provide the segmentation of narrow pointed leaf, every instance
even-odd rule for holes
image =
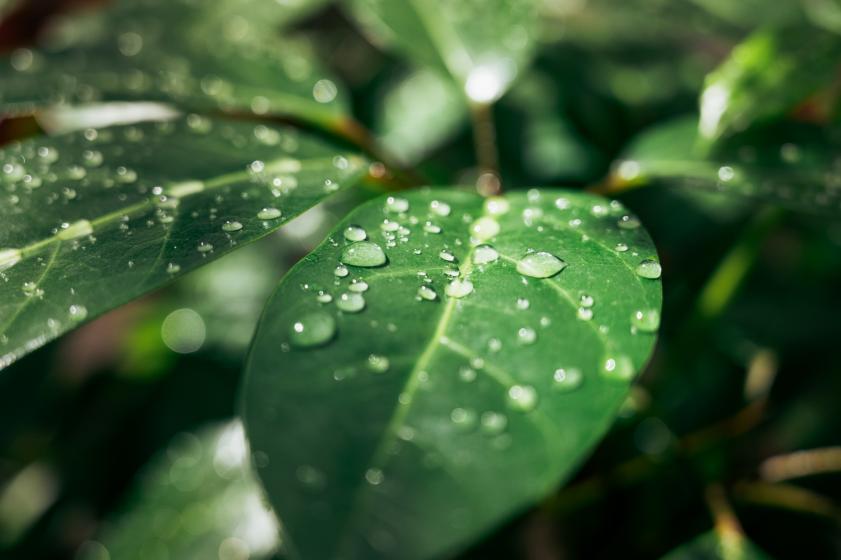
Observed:
[[[0,112],[19,113],[58,103],[78,104],[102,101],[123,101],[130,100],[170,102],[192,110],[221,110],[286,115],[329,124],[345,112],[345,104],[334,81],[327,77],[304,40],[281,36],[277,26],[299,13],[300,2],[287,5],[253,0],[226,0],[222,2],[204,2],[151,0],[140,4],[124,0],[102,13],[75,17],[48,35],[41,50],[18,49],[0,61]]]
[[[722,534],[714,532],[709,532],[688,543],[681,546],[664,556],[661,560],[770,560],[769,556],[742,535],[730,533]]]
[[[805,27],[759,30],[735,47],[728,59],[707,77],[700,101],[699,131],[702,140],[708,145],[730,135],[787,113],[821,89],[830,87],[838,72],[841,53],[841,38],[829,32]]]
[[[683,118],[654,128],[644,133],[633,143],[614,167],[612,183],[619,188],[632,184],[650,184],[690,189],[703,189],[770,202],[801,211],[834,215],[841,213],[841,182],[836,155],[841,142],[841,130],[810,125],[771,127],[740,134],[721,144],[715,154],[705,155],[700,148],[693,118]]]
[[[503,94],[519,72],[523,71],[533,55],[538,25],[537,2],[533,0],[496,0],[481,2],[453,2],[438,0],[354,0],[353,13],[376,42],[392,45],[418,63],[450,74],[471,100],[482,103],[493,101]]]
[[[266,308],[250,353],[244,390],[246,430],[255,453],[264,459],[258,472],[300,558],[413,559],[435,558],[465,546],[510,516],[546,495],[569,475],[608,428],[636,373],[643,367],[653,347],[661,303],[660,269],[649,235],[619,205],[598,197],[560,190],[530,191],[487,201],[474,194],[449,189],[409,193],[403,198],[374,200],[353,211],[324,243],[289,272]]]
[[[364,172],[362,159],[289,129],[201,118],[193,116],[169,122],[148,123],[81,132],[50,138],[36,138],[0,149],[0,316],[0,368],[82,322],[166,283],[172,277],[196,267],[244,243],[267,234],[332,193],[353,183]]]

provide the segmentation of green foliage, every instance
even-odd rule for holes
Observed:
[[[741,535],[730,533],[709,532],[678,548],[665,556],[662,560],[769,560],[768,556],[760,549]]]
[[[132,125],[74,133],[48,140],[34,139],[7,147],[0,153],[6,197],[0,211],[5,226],[0,239],[0,267],[5,281],[0,286],[1,367],[83,322],[147,292],[237,246],[263,236],[331,194],[354,183],[364,171],[363,159],[291,129],[190,116],[172,121]]]
[[[464,545],[517,510],[539,499],[566,477],[607,428],[636,372],[646,363],[659,323],[660,289],[655,250],[636,218],[604,199],[568,191],[536,190],[491,200],[451,190],[436,190],[371,201],[346,217],[323,244],[291,270],[268,305],[250,353],[244,397],[246,425],[254,450],[268,458],[260,475],[290,535],[292,549],[302,558],[431,558]],[[353,249],[370,242],[384,249],[387,259],[372,266],[352,258]]]

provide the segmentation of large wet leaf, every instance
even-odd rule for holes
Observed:
[[[161,558],[247,558],[258,560],[274,557],[279,545],[279,527],[273,514],[263,500],[262,492],[248,465],[248,453],[240,422],[231,422],[192,433],[180,433],[161,454],[146,467],[131,490],[131,497],[124,512],[106,521],[96,539],[112,558],[128,559]],[[89,555],[80,554],[80,560],[100,559],[102,548],[88,545]]]
[[[760,129],[733,137],[721,145],[714,155],[705,156],[699,144],[693,118],[683,118],[654,128],[641,135],[629,148],[614,168],[612,183],[621,188],[629,184],[653,184],[690,189],[701,189],[749,197],[780,204],[794,209],[818,213],[837,214],[841,211],[841,171],[836,152],[841,144],[841,129],[789,124],[784,126]]]
[[[326,77],[305,41],[280,34],[278,26],[300,13],[302,7],[313,2],[278,3],[259,0],[225,0],[221,2],[196,2],[189,0],[148,0],[141,2],[122,1],[106,12],[74,17],[52,31],[45,40],[43,50],[19,49],[0,62],[0,111],[18,113],[57,103],[77,104],[113,100],[165,101],[195,110],[217,109],[288,115],[329,124],[344,112],[345,105],[334,81]]]
[[[265,459],[258,472],[300,558],[389,558],[418,559],[435,557],[465,546],[517,511],[537,501],[568,476],[608,428],[636,373],[643,367],[653,347],[661,303],[660,269],[653,244],[637,220],[618,205],[598,197],[560,190],[533,191],[490,200],[455,190],[430,190],[367,203],[348,215],[330,238],[292,269],[267,305],[250,353],[244,390],[246,429],[255,452]]]
[[[729,533],[725,534],[720,534],[716,532],[709,532],[667,554],[662,560],[770,560],[769,556],[742,535]]]
[[[785,114],[823,87],[829,87],[837,74],[841,52],[841,38],[823,30],[805,27],[773,29],[757,31],[736,47],[726,61],[708,76],[701,96],[699,128],[701,138],[708,144],[751,126]]]
[[[52,138],[36,138],[0,149],[0,324],[0,368],[85,320],[126,302],[242,244],[262,236],[359,178],[364,171],[361,159],[293,130],[191,116],[170,122],[140,124],[80,132]]]
[[[502,95],[520,72],[524,70],[533,53],[537,32],[537,2],[533,0],[464,0],[457,2],[438,0],[353,0],[354,14],[375,41],[392,45],[418,63],[449,73],[464,90],[470,100],[481,103],[493,101]]]

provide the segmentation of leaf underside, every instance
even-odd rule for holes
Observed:
[[[261,469],[259,474],[290,538],[289,552],[302,558],[432,558],[464,546],[518,510],[536,501],[567,477],[608,428],[634,377],[653,349],[655,324],[650,321],[643,333],[632,327],[632,316],[639,311],[659,321],[661,282],[637,274],[639,262],[657,257],[649,236],[619,204],[576,192],[536,190],[484,202],[478,195],[452,190],[413,191],[403,199],[371,201],[355,210],[334,231],[333,235],[289,272],[266,307],[250,353],[244,388],[246,430]],[[335,270],[349,244],[342,232],[350,225],[360,226],[387,255],[387,264],[377,267],[346,266],[348,274]],[[543,279],[517,273],[518,262],[530,251],[549,252],[567,263],[563,270]],[[320,346],[304,347],[298,335],[315,324],[322,326]],[[490,246],[471,244],[471,229]],[[348,231],[357,240],[359,228]]]
[[[290,129],[191,116],[173,121],[116,127],[19,142],[0,149],[0,293],[0,369],[84,321],[165,284],[169,280],[241,245],[263,236],[335,192],[354,183],[364,172],[364,160]]]

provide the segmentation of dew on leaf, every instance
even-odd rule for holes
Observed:
[[[433,288],[423,285],[418,288],[417,295],[420,299],[428,301],[433,301],[437,299],[437,293]]]
[[[334,270],[334,275],[339,278],[343,278],[347,276],[348,276],[349,272],[348,268],[343,265],[338,265]]]
[[[492,411],[486,411],[481,416],[480,423],[482,432],[488,435],[497,435],[503,432],[507,426],[508,420],[504,414]]]
[[[617,225],[619,228],[627,230],[638,229],[641,224],[638,218],[630,215],[624,215],[618,220]]]
[[[237,221],[226,221],[222,226],[222,230],[228,233],[231,233],[239,231],[243,229],[243,225]]]
[[[386,200],[384,208],[385,211],[391,213],[403,213],[408,211],[410,206],[408,200],[404,198],[399,197],[389,196]]]
[[[470,294],[473,290],[473,286],[472,282],[466,279],[454,279],[446,286],[445,291],[448,296],[456,298],[463,298]]]
[[[475,426],[477,418],[475,411],[468,409],[459,407],[453,409],[450,414],[450,418],[454,425],[456,425],[460,430],[465,431],[472,430]]]
[[[387,260],[386,256],[382,248],[378,244],[368,241],[359,241],[351,244],[344,248],[341,255],[340,261],[347,265],[362,267],[376,267],[384,265]]]
[[[261,220],[270,220],[277,219],[281,217],[282,213],[279,209],[271,207],[267,207],[260,210],[257,214],[257,218]]]
[[[349,291],[360,293],[367,291],[369,287],[368,283],[363,280],[355,279],[351,283],[348,287]]]
[[[627,381],[633,377],[634,373],[634,367],[631,361],[627,356],[621,355],[613,357],[609,357],[605,359],[602,365],[601,372],[605,377]]]
[[[648,279],[656,279],[660,278],[662,271],[661,265],[656,261],[652,259],[644,259],[636,268],[636,272],[638,276]]]
[[[491,245],[480,245],[474,250],[473,259],[474,264],[480,265],[495,262],[499,257],[498,253]]]
[[[364,297],[360,293],[350,292],[345,292],[340,295],[336,302],[337,309],[349,313],[356,313],[362,311],[366,304]]]
[[[547,252],[528,253],[517,264],[517,271],[526,276],[537,278],[549,278],[559,273],[567,266],[566,262]]]
[[[365,229],[360,226],[356,225],[349,225],[343,230],[343,235],[346,240],[354,242],[363,241],[367,238],[367,233]]]
[[[198,252],[204,254],[211,252],[214,248],[213,245],[207,242],[201,242],[197,247]]]
[[[527,345],[533,344],[536,341],[537,335],[533,328],[527,327],[520,327],[517,332],[517,339],[520,344]]]
[[[390,362],[388,358],[384,356],[376,354],[370,354],[367,359],[368,368],[377,373],[384,373],[388,370],[390,366]]]
[[[508,200],[502,197],[489,197],[484,204],[484,211],[492,216],[499,216],[507,213],[510,209],[510,204]]]
[[[536,406],[538,401],[538,395],[536,389],[529,385],[512,385],[507,392],[507,404],[511,409],[526,412],[533,410]]]
[[[447,262],[454,262],[456,259],[455,255],[451,252],[447,250],[443,250],[439,252],[439,257],[443,260]]]
[[[577,318],[581,320],[588,321],[592,319],[594,314],[593,309],[584,307],[579,307],[577,311]]]
[[[634,312],[631,317],[631,324],[638,331],[647,333],[656,332],[660,324],[660,314],[658,310],[654,309],[642,309]]]
[[[473,238],[479,242],[486,241],[496,236],[500,230],[500,225],[496,220],[490,217],[485,216],[476,220],[470,227],[470,233]]]
[[[451,208],[450,205],[443,201],[433,200],[430,204],[430,211],[434,214],[444,217],[449,216],[451,212]]]
[[[311,347],[323,345],[331,340],[334,336],[337,330],[335,318],[328,313],[317,311],[305,315],[293,323],[290,330],[290,340],[293,345],[301,347]]]
[[[578,368],[557,368],[553,374],[554,388],[561,391],[570,391],[575,389],[581,385],[583,381],[583,374]]]

